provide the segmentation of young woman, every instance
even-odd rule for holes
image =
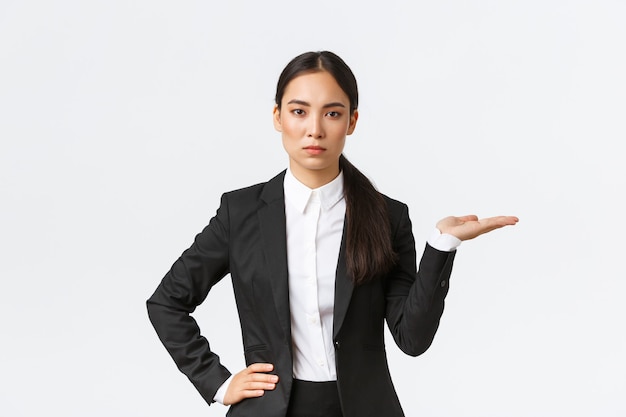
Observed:
[[[289,158],[289,168],[267,182],[224,194],[216,215],[172,267],[147,303],[150,318],[167,351],[209,404],[215,401],[231,406],[227,415],[263,417],[330,417],[403,416],[387,367],[383,327],[385,319],[399,349],[415,357],[430,347],[442,313],[456,247],[465,240],[518,221],[516,217],[502,216],[480,220],[475,216],[443,218],[425,247],[418,269],[413,235],[406,205],[382,195],[342,154],[346,137],[354,131],[358,118],[358,96],[356,78],[342,59],[330,52],[307,52],[293,59],[284,69],[278,81],[273,119]],[[190,314],[204,300],[210,289],[227,274],[231,275],[241,326],[247,368],[232,375],[221,363]]]

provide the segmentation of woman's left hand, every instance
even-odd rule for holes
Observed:
[[[510,225],[514,225],[520,220],[514,216],[499,216],[481,219],[474,215],[468,215],[459,217],[449,216],[439,221],[436,226],[442,233],[450,234],[463,241],[472,239],[476,237],[502,227]]]

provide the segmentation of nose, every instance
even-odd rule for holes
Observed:
[[[324,132],[323,128],[322,117],[313,115],[309,119],[309,123],[307,127],[308,132],[307,133],[307,137],[318,139],[324,138]]]

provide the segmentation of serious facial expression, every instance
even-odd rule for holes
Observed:
[[[344,148],[346,136],[351,134],[354,130],[358,116],[356,111],[350,114],[350,103],[348,97],[330,73],[322,71],[300,75],[290,81],[285,90],[279,110],[277,105],[274,109],[274,126],[282,135],[283,145],[289,157],[291,171],[300,181],[312,188],[323,185],[336,177],[339,172],[339,158]]]

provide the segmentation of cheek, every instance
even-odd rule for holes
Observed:
[[[289,151],[297,146],[299,142],[297,136],[292,129],[287,126],[283,125],[283,129],[281,133],[282,144],[285,150]]]
[[[284,118],[282,122],[282,127],[283,137],[292,135],[297,132],[297,127],[296,123],[288,118]]]
[[[341,138],[344,140],[347,135],[349,131],[349,125],[346,125],[342,124],[340,125],[333,126],[333,128],[332,133],[334,137]]]

